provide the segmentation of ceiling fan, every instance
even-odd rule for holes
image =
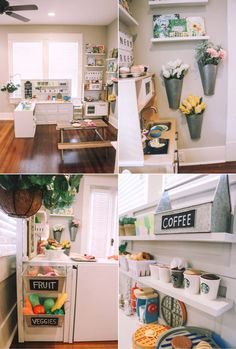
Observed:
[[[38,7],[35,5],[22,5],[10,6],[9,2],[5,0],[0,0],[0,14],[4,14],[4,13],[9,16],[19,20],[23,22],[28,22],[31,20],[27,18],[20,15],[16,13],[13,12],[18,11],[25,11],[38,10]]]

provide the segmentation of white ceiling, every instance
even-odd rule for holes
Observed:
[[[30,22],[24,23],[17,20],[6,15],[0,15],[0,25],[32,25],[36,24],[53,25],[109,25],[113,20],[117,18],[117,14],[118,10],[117,5],[118,0],[8,0],[11,6],[16,5],[34,4],[38,6],[39,10],[37,11],[19,11],[17,13],[30,19]],[[55,12],[55,17],[49,17],[48,12]]]

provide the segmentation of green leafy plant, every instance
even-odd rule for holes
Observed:
[[[130,224],[135,224],[135,223],[137,219],[133,217],[129,217],[125,216],[123,219],[123,225]]]
[[[31,191],[42,190],[42,201],[45,208],[50,210],[61,209],[71,206],[74,201],[76,192],[78,194],[81,179],[83,175],[0,175],[0,187],[5,190],[16,191],[16,190],[25,189]]]
[[[209,64],[218,65],[221,61],[225,59],[226,55],[226,51],[224,51],[220,45],[215,45],[210,42],[206,41],[204,42],[199,44],[196,49],[196,55],[195,57],[199,64],[204,65],[202,66]]]

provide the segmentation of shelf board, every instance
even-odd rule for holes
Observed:
[[[73,218],[74,216],[74,215],[60,214],[51,214],[48,216],[57,217],[62,217]]]
[[[85,65],[86,68],[103,68],[106,66],[102,65],[104,66],[95,66]]]
[[[151,41],[153,43],[172,42],[189,41],[195,41],[208,40],[211,38],[208,36],[191,36],[187,37],[176,37],[158,38],[152,38]]]
[[[119,58],[107,58],[106,61],[115,61]]]
[[[236,234],[224,233],[194,233],[190,234],[166,234],[151,236],[119,236],[120,241],[176,241],[197,242],[201,242],[222,243],[236,243]]]
[[[206,5],[208,2],[208,0],[159,0],[151,1],[149,0],[149,6],[155,8],[155,7],[159,7],[178,6],[197,6]]]
[[[91,55],[94,56],[103,56],[107,54],[103,53],[85,53],[86,55],[91,56]]]
[[[130,277],[136,281],[170,296],[183,302],[190,306],[202,311],[212,316],[216,317],[220,316],[232,308],[234,304],[232,300],[229,300],[225,298],[220,297],[215,300],[207,300],[199,294],[200,295],[190,295],[186,293],[183,289],[174,288],[171,283],[164,283],[158,280],[154,280],[153,278],[149,277],[137,277],[133,276],[128,272],[120,270],[126,276]]]
[[[125,24],[126,25],[130,27],[133,26],[137,26],[139,25],[137,21],[120,5],[119,6],[119,20]]]
[[[116,74],[118,72],[114,72],[106,71],[106,74]]]

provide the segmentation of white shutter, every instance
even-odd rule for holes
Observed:
[[[113,190],[100,188],[92,188],[90,194],[90,212],[89,225],[88,248],[88,252],[93,255],[99,258],[105,258],[110,255],[114,254],[114,243],[111,247],[111,239],[115,240],[116,236],[116,227],[117,222],[116,215],[116,196]]]
[[[78,97],[78,79],[79,69],[78,64],[79,42],[49,42],[49,48],[48,46],[49,52],[49,79],[72,79],[72,97]]]
[[[0,210],[0,257],[10,255],[15,255],[16,253],[16,239],[17,227],[17,223],[16,219],[10,217]]]
[[[119,215],[129,211],[133,210],[138,207],[147,204],[148,200],[148,175],[142,174],[120,174],[119,177],[119,200],[118,198]]]

